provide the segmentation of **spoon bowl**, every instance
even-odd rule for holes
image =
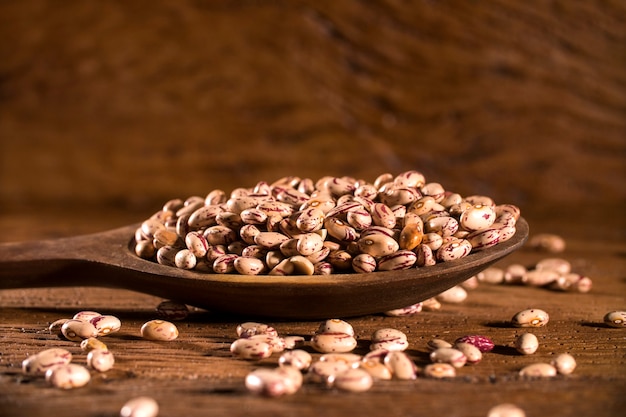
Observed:
[[[457,260],[420,268],[360,274],[352,273],[305,276],[275,276],[265,275],[249,276],[230,274],[209,274],[169,267],[137,257],[134,252],[134,233],[139,224],[131,225],[105,232],[75,237],[37,241],[0,244],[0,289],[79,286],[127,289],[181,302],[212,311],[242,316],[308,320],[349,317],[378,313],[415,304],[438,294],[468,279],[523,246],[528,237],[529,229],[527,222],[521,217],[517,222],[515,235],[507,241]]]

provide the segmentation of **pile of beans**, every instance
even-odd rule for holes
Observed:
[[[274,327],[264,323],[248,322],[240,324],[237,328],[237,338],[231,345],[230,350],[234,356],[245,360],[256,361],[269,358],[276,354],[280,355],[276,367],[263,366],[253,370],[245,377],[245,386],[252,393],[273,397],[293,394],[299,390],[304,383],[320,384],[325,387],[350,392],[366,392],[379,380],[413,380],[419,378],[454,378],[459,368],[480,364],[484,354],[494,349],[495,345],[491,339],[482,335],[467,335],[458,338],[452,343],[442,339],[431,339],[426,347],[430,353],[430,363],[420,368],[405,351],[409,348],[408,338],[402,331],[392,328],[382,328],[375,331],[369,340],[369,352],[362,354],[355,353],[358,344],[352,324],[340,319],[330,319],[321,323],[309,340],[299,336],[280,336]],[[530,378],[572,374],[576,366],[575,358],[566,353],[561,353],[549,362],[538,362],[527,365],[519,370],[520,377]],[[510,321],[512,327],[532,328],[545,326],[549,320],[548,313],[539,309],[528,309],[516,313]],[[529,333],[525,333],[509,343],[516,347],[520,354],[531,355],[538,350],[537,337]]]
[[[324,177],[316,181],[294,177],[285,177],[273,183],[260,182],[253,187],[235,189],[228,196],[223,190],[213,190],[205,197],[197,196],[165,202],[164,207],[142,223],[135,233],[135,251],[138,256],[169,266],[210,273],[236,273],[248,275],[303,275],[396,270],[427,266],[460,258],[510,239],[516,232],[515,224],[521,214],[519,208],[510,204],[496,204],[491,197],[476,195],[463,197],[457,193],[445,190],[441,184],[427,181],[419,171],[409,171],[398,175],[382,174],[372,183],[345,177]]]

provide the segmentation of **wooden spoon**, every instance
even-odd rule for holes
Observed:
[[[510,239],[491,248],[471,254],[461,259],[432,266],[399,271],[379,272],[363,274],[338,274],[323,276],[252,276],[199,273],[161,265],[138,257],[134,253],[134,234],[138,224],[96,234],[49,240],[0,244],[0,289],[50,287],[89,286],[126,289],[174,300],[210,310],[239,315],[306,320],[347,317],[378,313],[411,305],[436,295],[466,280],[522,246],[528,237],[529,229],[526,220],[519,218],[516,234]]]

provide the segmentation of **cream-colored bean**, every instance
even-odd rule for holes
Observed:
[[[422,302],[422,307],[424,311],[437,311],[441,309],[441,303],[437,299],[436,297],[432,297],[427,299]]]
[[[539,271],[553,271],[563,275],[571,272],[571,266],[570,262],[565,259],[559,258],[545,258],[536,263],[535,269]]]
[[[372,224],[388,228],[393,229],[396,223],[396,218],[392,210],[386,204],[380,203],[375,203],[372,210],[371,214],[372,218]]]
[[[426,196],[430,196],[434,198],[438,202],[444,199],[445,194],[445,190],[443,186],[439,183],[435,182],[429,182],[424,185],[421,189],[422,194]]]
[[[337,375],[350,369],[351,365],[346,362],[338,361],[315,361],[310,366],[307,373],[308,379],[317,383],[322,383],[328,386],[332,386]]]
[[[357,239],[359,235],[354,228],[347,223],[340,219],[336,217],[327,217],[324,222],[324,226],[328,232],[329,235],[338,240],[342,242],[348,242],[353,241]]]
[[[505,273],[503,269],[496,267],[489,267],[484,270],[478,273],[476,276],[479,282],[481,282],[494,285],[503,283],[504,279],[504,275]]]
[[[402,270],[411,268],[416,263],[417,259],[417,255],[413,252],[409,250],[399,250],[391,254],[381,257],[378,263],[378,270],[383,271]]]
[[[156,417],[159,412],[159,406],[156,400],[150,397],[144,396],[139,396],[141,397],[136,397],[126,402],[123,406],[120,411],[120,417]]]
[[[514,315],[512,319],[512,324],[516,327],[542,327],[546,325],[549,321],[549,317],[548,313],[543,310],[534,308],[535,309],[526,309],[519,312]]]
[[[212,266],[214,273],[224,274],[228,274],[236,271],[234,264],[235,260],[239,258],[239,256],[235,254],[226,254],[216,258],[213,262]]]
[[[362,369],[369,373],[375,380],[391,380],[393,377],[391,370],[380,361],[376,360],[362,360],[357,364],[358,368]]]
[[[344,320],[340,319],[329,319],[321,322],[315,333],[344,333],[353,336],[355,335],[354,329],[352,325],[348,322]]]
[[[605,314],[603,320],[605,324],[611,327],[620,328],[626,327],[626,311],[612,311]]]
[[[567,353],[563,353],[558,355],[551,361],[551,365],[554,366],[559,374],[566,375],[572,374],[577,365],[575,358],[571,355]]]
[[[72,319],[63,324],[61,331],[64,337],[68,340],[82,342],[82,340],[86,339],[90,337],[98,337],[98,331],[92,323],[85,321]]]
[[[448,216],[440,216],[431,218],[424,222],[424,231],[427,233],[435,233],[440,235],[443,237],[452,236],[458,231],[459,225],[456,219],[452,217]]]
[[[305,343],[305,339],[303,336],[289,335],[283,337],[286,349],[295,349],[300,346],[301,346]]]
[[[250,338],[241,338],[234,341],[230,346],[230,352],[234,355],[243,359],[252,360],[259,360],[267,358],[271,356],[273,352],[271,345],[263,341],[257,340],[250,340]]]
[[[397,241],[390,237],[382,234],[373,234],[361,238],[358,242],[358,246],[360,251],[375,257],[380,257],[392,254],[400,249]]]
[[[525,333],[517,337],[515,341],[515,349],[520,353],[524,355],[530,355],[535,353],[539,347],[539,343],[538,339],[534,334],[530,333]]]
[[[430,352],[432,352],[440,348],[452,348],[453,346],[452,344],[443,339],[437,338],[436,338],[429,340],[427,343],[427,347]]]
[[[334,267],[328,262],[323,261],[315,264],[314,265],[314,275],[331,275],[334,271]]]
[[[290,239],[289,237],[281,233],[277,232],[261,232],[254,237],[254,243],[268,249],[278,249],[283,242]]]
[[[22,370],[25,374],[38,375],[43,375],[48,370],[57,366],[64,365],[70,363],[72,359],[72,354],[68,350],[61,348],[49,348],[28,357],[22,361]]]
[[[441,293],[436,296],[437,300],[446,303],[456,304],[461,303],[467,299],[468,295],[467,291],[460,285],[456,285],[445,291]]]
[[[71,389],[83,387],[91,380],[91,374],[84,366],[76,364],[69,363],[67,364],[61,365],[48,369],[45,374],[45,380],[55,387],[63,389]]]
[[[270,347],[273,353],[279,353],[283,352],[286,348],[286,344],[283,338],[277,335],[265,334],[257,334],[245,338],[250,341],[267,343]]]
[[[534,363],[524,367],[519,371],[519,375],[525,377],[552,377],[556,376],[557,372],[556,368],[550,364],[546,363]]]
[[[416,264],[418,267],[431,266],[436,264],[436,260],[435,255],[430,247],[424,244],[420,244],[415,250],[416,256]]]
[[[188,233],[185,237],[185,244],[188,250],[195,256],[199,258],[206,256],[209,244],[204,236],[202,232],[197,231],[193,231]]]
[[[516,405],[508,403],[503,403],[492,407],[488,412],[487,417],[526,417],[526,413],[521,408]]]
[[[154,233],[158,230],[166,228],[163,223],[155,219],[149,219],[144,221],[141,225],[141,230],[144,236],[151,240],[154,236]]]
[[[227,254],[226,247],[222,245],[209,245],[208,249],[207,250],[206,259],[208,262],[213,263],[219,258]]]
[[[62,326],[68,321],[71,319],[63,318],[65,319],[59,319],[51,323],[48,328],[50,334],[54,334],[61,338],[63,337],[63,335],[61,331]]]
[[[353,227],[357,231],[366,229],[371,226],[373,222],[371,214],[361,205],[359,208],[348,212],[346,215],[346,219],[349,225]]]
[[[399,205],[403,206],[411,204],[419,198],[421,198],[421,196],[416,190],[408,188],[397,188],[393,187],[395,188],[390,188],[378,194],[380,201],[389,207]]]
[[[172,246],[165,246],[158,249],[157,254],[157,262],[162,265],[176,267],[175,259],[177,252],[178,254],[178,249]]]
[[[300,349],[296,349],[285,352],[280,356],[279,361],[279,365],[282,366],[290,365],[302,371],[306,371],[310,366],[312,362],[312,357],[310,353],[304,350]]]
[[[298,216],[296,221],[296,225],[300,231],[307,233],[313,232],[322,228],[324,225],[325,214],[323,210],[317,207],[311,207],[301,211]]]
[[[336,352],[341,353],[350,352],[356,348],[357,342],[353,335],[343,333],[316,333],[311,340],[311,347],[317,351],[323,353],[327,353]]]
[[[455,343],[454,348],[460,351],[465,355],[466,359],[466,363],[472,365],[477,364],[481,361],[483,356],[481,351],[474,345],[470,343],[464,342],[458,342],[460,343]]]
[[[522,283],[526,285],[533,286],[545,286],[550,284],[557,280],[561,276],[558,272],[551,270],[546,269],[544,270],[532,270],[527,272],[522,279]]]
[[[352,259],[352,267],[355,272],[360,273],[368,273],[373,272],[377,269],[377,264],[376,259],[372,256],[368,254],[359,254]]]
[[[73,318],[71,319],[78,320],[88,322],[95,317],[101,316],[101,313],[100,313],[96,311],[91,311],[87,310],[85,311],[80,311],[74,314]]]
[[[255,207],[264,212],[269,216],[276,215],[281,217],[286,218],[293,214],[295,211],[292,205],[287,203],[276,201],[272,201],[268,200],[262,202]]]
[[[504,272],[503,282],[506,284],[518,284],[522,283],[523,278],[526,274],[528,272],[527,268],[523,265],[519,264],[512,264],[507,266]]]
[[[476,231],[470,233],[466,238],[472,246],[473,250],[477,251],[486,249],[494,246],[503,241],[504,241],[503,236],[506,237],[504,233],[502,228],[492,226],[492,227]]]
[[[296,246],[298,254],[305,256],[311,255],[319,251],[323,248],[323,238],[319,234],[313,233],[305,233],[297,238],[297,244]]]
[[[425,366],[422,372],[425,377],[430,378],[434,378],[438,379],[445,378],[454,378],[456,375],[456,368],[452,365],[448,363],[433,363]]]
[[[263,261],[257,258],[247,257],[237,257],[234,261],[233,265],[236,270],[239,274],[246,275],[257,275],[262,274],[265,270],[265,265]]]
[[[369,390],[373,384],[373,378],[371,374],[365,370],[360,368],[351,368],[335,376],[334,383],[335,387],[341,390],[351,392],[364,392]]]
[[[263,334],[275,336],[278,336],[278,333],[276,329],[268,324],[256,322],[246,322],[239,324],[236,328],[236,333],[238,337],[243,338],[247,338],[259,334]]]
[[[435,350],[430,353],[430,360],[434,363],[448,363],[456,368],[460,368],[464,366],[467,362],[467,358],[462,351],[455,348],[449,348],[443,347]]]
[[[383,328],[375,331],[372,335],[371,339],[370,350],[383,349],[389,351],[403,351],[407,349],[409,345],[406,334],[399,330],[391,328]]]
[[[121,327],[121,323],[120,319],[112,315],[101,315],[91,319],[89,322],[97,329],[97,336],[104,336],[110,334],[115,333],[119,331]]]
[[[289,378],[273,369],[259,368],[247,374],[245,381],[245,385],[248,391],[254,394],[270,397],[277,397],[291,393],[295,389],[295,385]]]
[[[432,251],[436,251],[437,250],[441,247],[443,243],[443,239],[442,236],[436,233],[425,233],[422,240],[421,244],[428,246]]]
[[[531,236],[528,241],[528,246],[534,249],[546,252],[553,253],[560,253],[564,251],[566,247],[566,243],[564,239],[560,236],[555,234],[545,233],[541,233],[536,235]]]
[[[455,260],[460,259],[470,254],[472,247],[471,243],[467,240],[463,239],[457,239],[459,240],[454,240],[443,243],[440,248],[436,252],[436,256],[437,260],[443,262],[447,262]]]
[[[363,358],[361,355],[353,353],[340,353],[332,352],[330,353],[325,353],[320,356],[317,360],[324,362],[344,362],[350,366],[354,366],[360,362]]]
[[[177,268],[189,270],[195,268],[197,262],[197,258],[195,256],[190,250],[186,249],[182,249],[176,253],[175,258],[175,264]]]
[[[113,368],[115,362],[114,355],[109,351],[105,349],[94,349],[89,352],[87,356],[87,366],[99,372],[106,372]]]
[[[299,256],[293,256],[288,259],[289,263],[294,267],[292,273],[295,275],[313,275],[315,271],[314,264],[310,260],[303,256],[297,255]]]
[[[239,229],[243,225],[243,221],[240,214],[226,211],[221,211],[223,212],[218,213],[215,219],[217,224],[218,225],[232,229]]]
[[[228,245],[236,241],[238,237],[237,233],[234,229],[220,225],[216,225],[208,228],[204,231],[204,235],[209,245]]]
[[[216,224],[216,218],[219,213],[223,211],[222,207],[218,205],[214,205],[204,206],[204,205],[191,212],[187,221],[187,225],[193,229],[206,228],[204,227],[212,226]],[[178,218],[183,216],[177,213]]]
[[[325,261],[332,265],[333,270],[338,271],[347,271],[352,267],[352,263],[353,257],[348,251],[339,249],[341,250],[331,250],[328,255],[325,259]]]
[[[408,306],[396,309],[389,310],[384,312],[385,316],[396,317],[402,317],[411,316],[417,314],[421,312],[423,308],[423,304],[420,302]]]
[[[469,231],[482,230],[488,228],[495,222],[496,216],[495,208],[490,205],[486,205],[479,203],[473,205],[462,212],[459,220],[460,226],[464,229]]]
[[[173,323],[163,320],[150,320],[142,325],[140,331],[141,336],[145,339],[149,340],[160,341],[168,341],[175,340],[179,336],[179,332],[177,328]]]
[[[417,375],[417,367],[411,358],[403,351],[390,351],[384,357],[383,362],[391,371],[394,378],[402,380],[409,380],[416,379]]]

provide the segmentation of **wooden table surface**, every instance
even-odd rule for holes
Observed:
[[[125,400],[147,394],[159,400],[162,416],[315,416],[485,416],[492,405],[511,401],[526,410],[527,416],[621,416],[626,405],[626,329],[607,328],[601,321],[608,311],[626,309],[626,162],[625,3],[619,0],[446,2],[213,0],[208,2],[70,1],[63,9],[52,0],[25,0],[0,3],[0,242],[43,239],[104,231],[143,220],[171,198],[205,194],[216,187],[228,190],[291,175],[316,179],[328,174],[374,180],[378,174],[417,170],[461,195],[482,194],[520,207],[533,233],[559,233],[568,243],[562,256],[594,281],[590,294],[562,293],[540,288],[481,284],[463,304],[444,304],[441,310],[398,319],[379,315],[350,318],[363,353],[374,330],[391,326],[407,333],[410,355],[420,368],[429,363],[425,343],[436,336],[451,341],[465,334],[485,334],[498,345],[479,365],[462,367],[454,380],[379,381],[368,393],[348,394],[309,383],[293,396],[271,399],[249,395],[243,384],[246,373],[259,366],[274,366],[276,356],[257,364],[233,358],[229,352],[237,324],[252,317],[230,317],[198,310],[178,324],[181,336],[173,342],[149,342],[138,337],[141,324],[154,317],[160,299],[126,291],[89,288],[0,290],[0,416],[116,416]],[[117,361],[111,372],[96,374],[86,387],[65,392],[48,386],[41,378],[24,377],[19,366],[25,357],[47,347],[67,347],[81,364],[86,356],[74,342],[64,341],[46,331],[49,323],[87,309],[118,316],[124,323],[120,332],[105,338]],[[541,344],[536,354],[522,357],[511,346],[521,330],[508,325],[513,314],[528,307],[544,308],[552,317],[547,327],[534,330]],[[548,361],[566,351],[579,362],[573,375],[531,380],[518,377],[520,367],[536,361]],[[280,333],[311,336],[319,322],[271,321]],[[531,265],[549,255],[523,249],[502,261],[501,266],[516,262]]]

